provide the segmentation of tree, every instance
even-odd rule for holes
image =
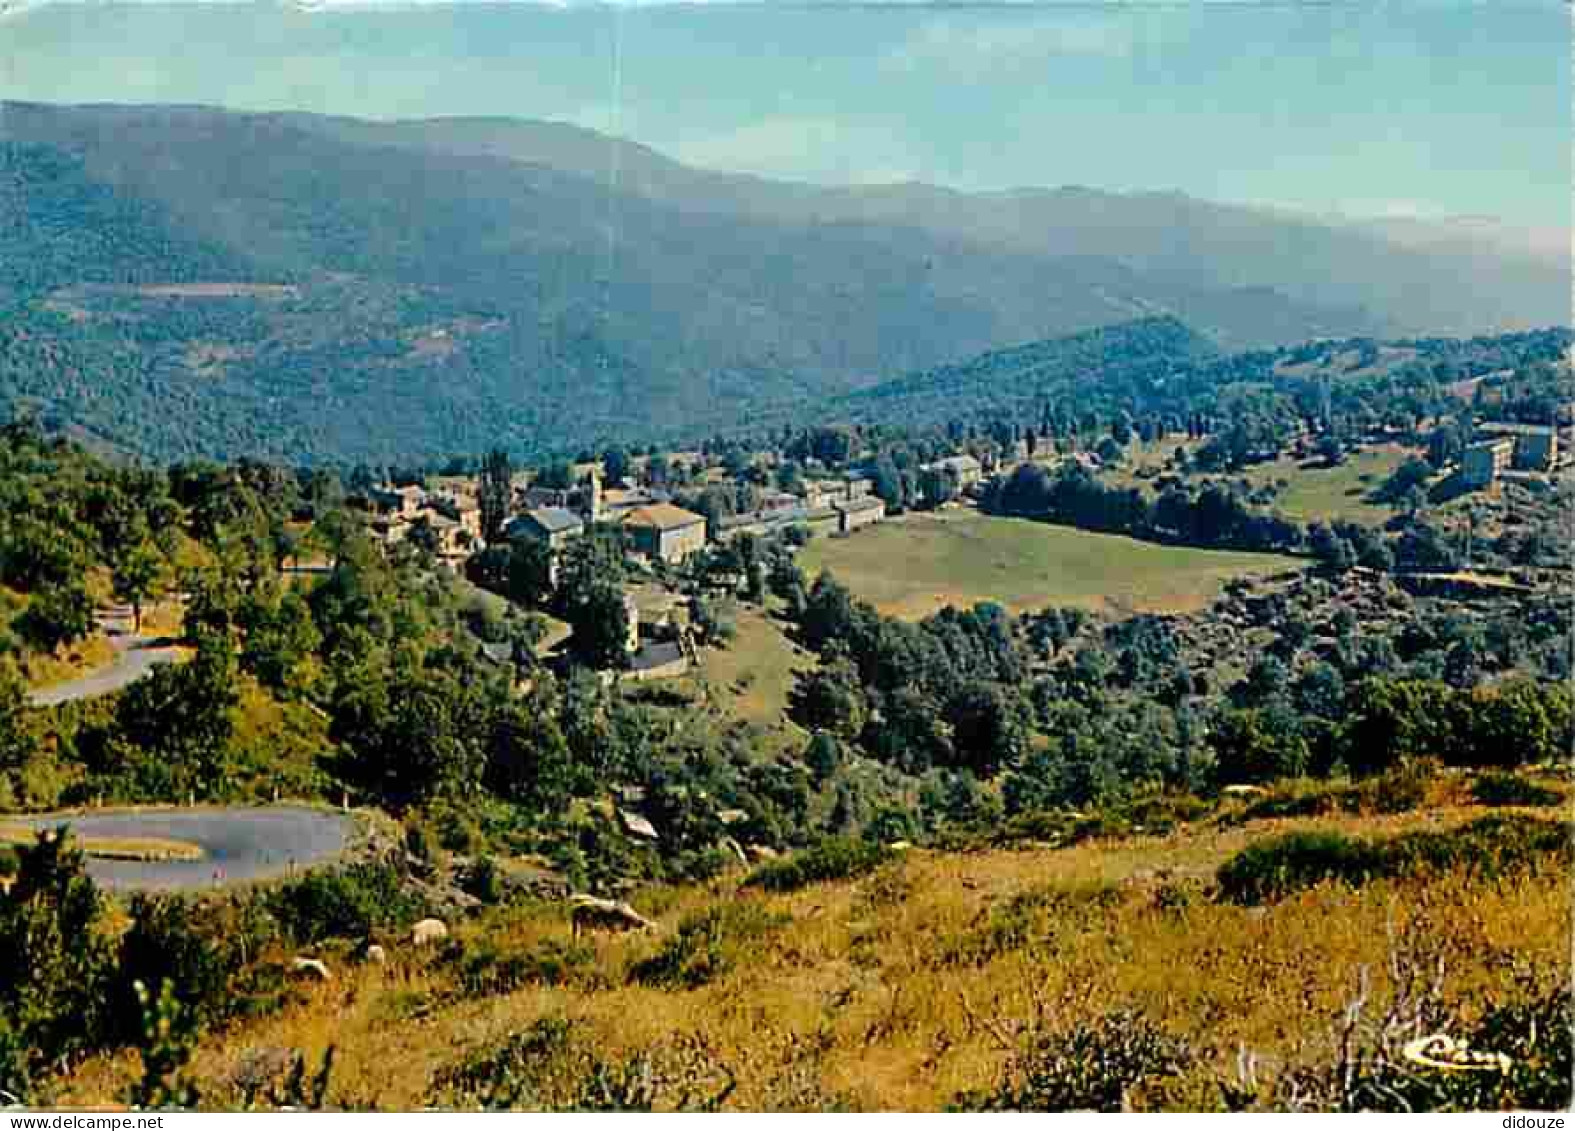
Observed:
[[[955,499],[959,493],[958,477],[954,471],[948,467],[931,467],[920,472],[919,489],[927,505],[935,508]]]
[[[587,783],[581,780],[566,738],[553,715],[542,701],[511,701],[498,712],[489,730],[485,754],[484,783],[494,792],[532,810],[547,812],[558,810]]]
[[[0,657],[0,776],[21,771],[38,751],[39,738],[28,715],[27,685],[10,657]]]
[[[868,705],[856,671],[849,661],[839,660],[799,673],[789,694],[789,716],[807,730],[824,732],[847,741],[855,741],[862,731],[868,716]]]
[[[1020,697],[1000,684],[977,682],[964,688],[946,705],[945,717],[951,728],[956,762],[981,776],[989,777],[1003,767],[1015,763],[1026,750],[1029,736],[1026,714]]]
[[[811,771],[815,783],[818,787],[829,780],[843,762],[843,751],[841,745],[833,735],[824,731],[814,733],[805,749],[804,761]]]
[[[607,449],[602,456],[602,464],[605,475],[609,483],[616,484],[624,480],[630,475],[633,466],[631,458],[627,450],[621,447],[615,446]]]
[[[333,707],[330,737],[349,748],[349,772],[387,805],[400,809],[443,795],[461,798],[471,794],[482,773],[476,742],[483,732],[477,723],[479,689],[462,685],[448,674],[435,671],[411,670],[377,674],[342,689]]]
[[[236,661],[227,638],[207,632],[199,638],[195,656],[186,663],[164,665],[130,686],[122,695],[115,714],[115,739],[109,769],[128,774],[139,797],[164,799],[194,793],[202,798],[216,795],[226,784],[226,769],[234,725],[232,711],[239,699],[236,683]]]
[[[113,568],[113,588],[117,599],[132,604],[135,632],[141,633],[144,602],[157,598],[162,593],[168,574],[168,565],[163,555],[150,540],[144,540],[123,554]]]
[[[242,606],[240,616],[245,633],[241,651],[241,665],[266,685],[276,690],[302,690],[301,673],[321,645],[322,638],[305,599],[294,588],[282,589],[276,586],[249,596]]]
[[[39,649],[47,653],[87,636],[93,626],[93,603],[84,586],[78,580],[63,583],[47,585],[34,593],[25,612],[15,621],[18,631]]]
[[[1208,738],[1217,758],[1216,773],[1220,785],[1262,783],[1285,777],[1301,776],[1306,773],[1311,759],[1311,750],[1296,724],[1296,717],[1286,712],[1254,708],[1222,712]]]
[[[0,893],[0,968],[7,972],[0,980],[0,1089],[18,1096],[28,1095],[32,1081],[93,1049],[103,1039],[114,958],[104,925],[104,908],[97,889],[86,873],[84,857],[62,827],[39,832],[34,843],[17,847],[18,870],[8,893]]]
[[[507,452],[500,448],[494,448],[484,457],[478,492],[478,499],[483,539],[489,544],[496,543],[502,536],[503,528],[512,509],[513,493],[513,470]]]
[[[553,550],[545,543],[532,539],[520,539],[509,548],[504,583],[504,594],[512,601],[530,608],[546,607],[553,595]]]
[[[613,584],[599,583],[594,585],[571,604],[567,612],[567,618],[573,630],[571,646],[576,655],[586,664],[597,669],[622,669],[628,667],[630,626],[629,615],[622,590]]]

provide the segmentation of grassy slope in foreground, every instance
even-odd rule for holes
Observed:
[[[800,563],[810,578],[827,568],[856,594],[889,614],[919,619],[949,604],[964,606],[980,601],[996,601],[1017,612],[1056,605],[1152,612],[1182,612],[1204,607],[1228,578],[1299,568],[1299,560],[1276,555],[1165,546],[1026,520],[992,517],[964,509],[934,514],[916,514],[869,528],[843,539],[818,538],[802,551]]]
[[[991,1086],[1038,1009],[1055,1030],[1127,1006],[1193,1044],[1210,1070],[1228,1076],[1242,1046],[1276,1064],[1327,1063],[1334,1054],[1335,1024],[1368,971],[1377,1009],[1388,999],[1390,944],[1429,970],[1442,959],[1448,1000],[1476,1000],[1503,989],[1513,964],[1554,970],[1569,960],[1570,890],[1551,869],[1491,879],[1453,871],[1434,877],[1382,880],[1357,889],[1328,883],[1257,910],[1211,901],[1202,889],[1218,866],[1249,843],[1291,829],[1321,828],[1367,837],[1458,825],[1484,812],[1470,807],[1396,816],[1260,822],[1242,828],[1192,827],[1165,836],[1094,842],[1063,850],[1017,849],[955,854],[918,850],[860,879],[817,884],[789,893],[734,894],[735,882],[637,891],[632,902],[662,925],[657,936],[597,935],[558,985],[535,979],[497,993],[456,992],[457,968],[393,943],[390,966],[355,965],[332,953],[335,983],[301,987],[302,1004],[206,1038],[191,1067],[205,1094],[223,1104],[237,1065],[255,1048],[302,1048],[310,1062],[336,1046],[331,1102],[410,1109],[431,1101],[435,1075],[525,1031],[539,1018],[562,1018],[607,1061],[699,1035],[710,1063],[727,1064],[739,1077],[731,1108],[938,1110],[966,1089]],[[560,909],[529,905],[497,910],[456,930],[464,954],[503,961],[566,953],[571,929]],[[718,913],[720,957],[694,989],[649,984],[631,977],[688,919]],[[134,1056],[96,1057],[77,1074],[63,1100],[94,1103],[119,1094],[136,1072]]]

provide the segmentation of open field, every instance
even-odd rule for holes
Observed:
[[[1294,828],[1328,828],[1374,836],[1423,827],[1451,827],[1483,812],[1445,809],[1396,817],[1264,821],[1245,827],[1183,826],[1170,835],[1095,842],[1060,850],[1029,848],[956,854],[914,850],[862,879],[814,884],[785,894],[739,891],[736,870],[709,885],[636,891],[631,902],[659,922],[656,935],[601,935],[576,945],[562,908],[540,905],[501,908],[457,928],[456,954],[531,965],[536,956],[578,954],[559,976],[489,989],[464,989],[454,962],[389,941],[391,962],[378,968],[329,952],[334,982],[300,987],[297,1005],[209,1036],[190,1066],[207,1102],[229,1104],[240,1067],[258,1048],[300,1049],[314,1065],[330,1045],[336,1049],[329,1104],[406,1110],[434,1103],[476,1104],[478,1097],[435,1088],[443,1070],[474,1063],[543,1022],[557,1035],[539,1052],[507,1063],[528,1074],[523,1102],[567,1103],[598,1061],[616,1073],[636,1054],[679,1066],[696,1102],[735,1082],[726,1106],[741,1110],[942,1110],[967,1089],[990,1088],[1036,1021],[1054,1032],[1129,1008],[1188,1044],[1198,1061],[1190,1080],[1235,1079],[1239,1055],[1251,1053],[1268,1080],[1284,1069],[1333,1061],[1342,1011],[1365,985],[1376,1014],[1397,991],[1394,972],[1441,970],[1444,1007],[1469,1011],[1504,991],[1511,969],[1556,979],[1569,962],[1571,902],[1567,879],[1550,868],[1491,878],[1457,872],[1350,887],[1328,881],[1260,909],[1219,902],[1206,891],[1215,867],[1249,842]],[[719,949],[691,986],[648,984],[638,965],[673,944],[678,924],[700,914],[714,917]],[[61,1101],[100,1102],[121,1093],[137,1071],[135,1056],[121,1053],[88,1062]],[[1217,1095],[1191,1091],[1146,1102],[1175,1108],[1218,1103]],[[658,1106],[678,1102],[682,1088],[668,1080],[651,1097]]]
[[[783,633],[782,626],[762,610],[740,605],[731,615],[736,627],[736,635],[725,648],[708,648],[704,650],[698,676],[710,686],[720,705],[735,718],[768,727],[783,723],[795,669],[813,666],[813,659],[796,654],[800,651]]]
[[[1155,545],[1127,538],[1018,519],[992,517],[963,509],[935,514],[915,514],[892,520],[842,539],[816,538],[801,552],[800,563],[810,578],[827,568],[856,594],[888,614],[918,619],[949,605],[964,606],[992,600],[1018,612],[1056,605],[1167,613],[1203,608],[1229,578],[1298,568],[1304,563],[1284,556]]]
[[[1242,476],[1254,484],[1273,483],[1283,478],[1288,484],[1279,495],[1276,504],[1289,518],[1300,521],[1341,520],[1371,524],[1381,524],[1394,513],[1387,505],[1370,501],[1371,492],[1389,478],[1402,463],[1416,452],[1395,443],[1359,450],[1337,467],[1325,468],[1318,459],[1300,461],[1288,456],[1246,469]]]

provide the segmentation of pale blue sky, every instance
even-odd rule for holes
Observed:
[[[47,4],[0,20],[0,96],[45,101],[203,102],[249,109],[297,109],[384,118],[480,114],[563,120],[620,132],[693,164],[833,183],[916,179],[970,189],[1079,184],[1119,190],[1178,189],[1200,197],[1361,214],[1490,214],[1524,226],[1569,226],[1571,209],[1570,9],[1551,0],[1326,3],[1026,4],[985,8],[900,3],[883,7],[716,5],[549,8],[519,4],[397,7],[371,2],[305,12],[278,5]],[[621,82],[614,79],[615,38],[621,44]]]

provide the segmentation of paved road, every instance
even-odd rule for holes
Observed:
[[[132,618],[129,610],[116,609],[98,616],[99,625],[109,638],[116,655],[110,664],[84,676],[29,693],[30,704],[37,707],[46,707],[107,694],[121,689],[150,673],[157,666],[178,661],[182,654],[178,648],[160,643],[157,639],[135,634],[131,627]]]
[[[84,837],[157,838],[196,844],[204,850],[204,859],[194,861],[140,862],[88,858],[88,872],[97,883],[112,890],[190,890],[283,877],[335,859],[345,851],[352,825],[349,817],[339,813],[294,806],[274,806],[258,808],[189,808],[87,813],[24,818],[3,818],[7,825],[37,828],[65,824]]]

